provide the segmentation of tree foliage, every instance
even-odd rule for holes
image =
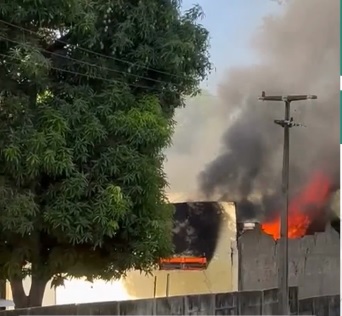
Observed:
[[[197,93],[199,83],[210,69],[208,50],[208,32],[197,22],[202,13],[197,6],[182,14],[179,0],[118,0],[114,1],[104,0],[2,0],[0,8],[0,278],[10,280],[16,307],[40,305],[47,281],[52,279],[55,286],[60,285],[65,277],[80,277],[109,279],[122,276],[129,268],[149,271],[159,257],[171,255],[171,211],[164,193],[166,180],[163,170],[163,150],[171,142],[174,109],[183,105],[183,96]],[[21,280],[28,275],[32,280],[31,292],[25,296]]]

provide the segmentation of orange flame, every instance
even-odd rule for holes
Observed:
[[[322,173],[318,172],[313,175],[313,176],[306,187],[289,203],[288,218],[288,237],[293,239],[304,236],[311,222],[323,209],[331,193],[331,184],[327,176]],[[272,235],[274,239],[280,239],[280,214],[276,218],[261,225],[263,231],[267,234]],[[311,207],[311,210],[307,209]]]

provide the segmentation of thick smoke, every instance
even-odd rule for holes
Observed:
[[[173,145],[167,152],[167,161],[165,167],[169,179],[170,187],[169,193],[172,201],[183,202],[189,200],[197,200],[202,198],[197,190],[198,180],[198,175],[208,161],[218,154],[218,150],[220,142],[220,138],[227,124],[227,120],[223,118],[225,115],[224,108],[219,99],[215,97],[211,97],[207,92],[205,94],[190,100],[186,108],[176,110],[176,118],[177,124],[175,132],[173,136]]]
[[[291,168],[290,183],[292,192],[296,191],[314,170],[324,170],[339,187],[339,82],[339,0],[304,0],[296,1],[292,0],[284,4],[284,12],[279,16],[265,19],[263,26],[253,38],[253,48],[260,57],[261,63],[257,65],[230,70],[218,91],[225,106],[225,112],[235,116],[233,122],[229,125],[222,138],[222,148],[218,156],[206,166],[199,176],[200,189],[208,198],[219,195],[228,200],[240,201],[243,209],[251,216],[256,207],[251,206],[253,199],[261,199],[261,205],[267,211],[277,204],[277,188],[280,188],[283,141],[283,129],[273,123],[273,119],[282,119],[284,115],[284,107],[282,102],[261,102],[256,100],[263,90],[269,95],[288,94],[318,94],[318,101],[292,102],[292,115],[295,121],[305,124],[306,128],[296,127],[291,130]]]

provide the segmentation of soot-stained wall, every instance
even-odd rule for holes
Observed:
[[[189,255],[197,257],[205,256],[209,262],[212,260],[216,249],[221,231],[221,227],[223,223],[224,213],[222,207],[219,203],[207,202],[195,202],[193,203],[175,203],[174,225],[173,232],[173,242],[175,249],[175,253],[178,255]]]
[[[298,286],[299,290],[299,297],[303,298],[326,295],[334,295],[340,293],[340,246],[339,233],[329,225],[324,232],[306,236],[302,238],[289,240],[289,286]],[[275,242],[273,238],[265,234],[260,229],[256,229],[244,232],[239,238],[238,242],[240,271],[239,280],[239,290],[258,290],[277,287],[277,272],[278,268],[277,259],[278,243]]]
[[[154,282],[156,279],[156,296],[161,297],[165,296],[167,291],[167,275],[169,275],[169,284],[168,293],[170,296],[237,291],[238,275],[238,257],[236,241],[236,212],[234,203],[224,202],[192,202],[190,203],[175,203],[174,245],[176,254],[185,256],[189,255],[196,256],[200,256],[205,255],[209,263],[207,269],[203,271],[172,271],[168,270],[154,271],[153,275],[148,276],[141,274],[137,271],[129,272],[126,278],[123,282],[128,294],[136,298],[149,298],[154,296]]]

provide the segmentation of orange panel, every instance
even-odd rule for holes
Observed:
[[[160,259],[160,269],[165,270],[202,270],[206,268],[207,266],[207,259],[204,257],[175,257],[171,258],[165,259]]]
[[[207,262],[206,258],[204,257],[174,257],[172,258],[164,259],[160,259],[160,263],[173,263],[177,264],[192,263],[206,264]]]

